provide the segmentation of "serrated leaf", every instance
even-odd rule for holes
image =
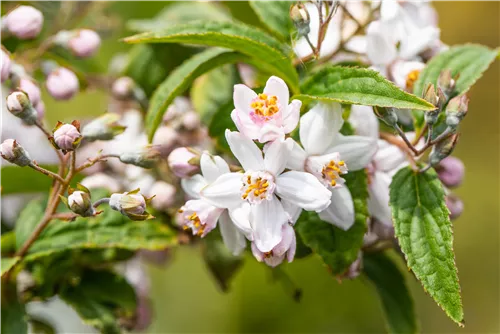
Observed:
[[[358,254],[363,242],[363,237],[366,231],[366,222],[368,217],[367,200],[368,196],[367,187],[367,176],[365,170],[350,172],[343,176],[350,191],[353,198],[355,210],[355,223],[349,230],[345,231],[321,220],[316,213],[312,212],[303,211],[296,225],[296,230],[300,235],[305,244],[321,257],[334,275],[338,275],[343,273],[347,270],[351,263],[357,259]]]
[[[363,268],[364,272],[368,278],[374,285],[380,297],[384,311],[389,333],[418,333],[418,327],[416,314],[412,297],[405,282],[405,278],[391,258],[383,253],[374,253],[370,254],[364,254],[363,261]]]
[[[0,321],[1,333],[9,334],[7,333],[23,334],[28,333],[28,325],[26,320],[27,316],[25,310],[25,306],[18,301],[17,290],[15,284],[2,280],[1,297],[1,301],[2,305],[1,310],[1,323]]]
[[[410,167],[402,168],[394,177],[390,187],[390,201],[395,229],[395,233],[402,250],[406,257],[408,266],[414,273],[425,289],[450,318],[460,325],[463,325],[463,311],[458,276],[453,249],[453,241],[452,228],[448,209],[445,203],[445,194],[440,181],[433,170],[423,173],[414,172]]]
[[[298,76],[291,62],[292,50],[289,46],[283,44],[269,35],[255,28],[240,23],[230,22],[201,21],[180,25],[172,26],[160,32],[153,32],[145,33],[125,38],[125,42],[134,44],[137,43],[181,43],[221,47],[227,48],[240,52],[253,58],[256,66],[261,69],[269,71],[285,80],[293,92],[298,92]]]
[[[262,24],[264,25],[279,38],[287,42],[290,42],[290,33],[293,31],[294,27],[289,13],[291,4],[292,6],[294,2],[282,1],[249,1],[250,5],[257,15]]]
[[[10,258],[6,257],[2,257],[1,260],[1,276],[2,276],[8,271],[19,261],[19,257],[14,257]]]
[[[390,107],[401,109],[408,109],[431,110],[436,108],[429,103],[418,97],[403,91],[374,70],[362,68],[335,66],[328,66],[316,72],[305,80],[301,87],[301,94],[294,97],[306,102],[313,100],[326,101],[334,101],[344,103],[373,106]]]
[[[68,284],[61,289],[59,297],[75,309],[85,323],[95,327],[103,333],[121,333],[119,318],[127,319],[131,319],[135,312],[137,304],[134,290],[124,278],[112,272],[101,270],[85,270],[76,285]]]
[[[230,17],[225,9],[221,6],[215,3],[197,2],[180,2],[169,5],[153,18],[147,19],[141,19],[129,20],[127,23],[127,28],[132,31],[145,32],[156,31],[161,30],[173,25],[186,23],[187,22],[201,20],[209,20],[226,21],[230,20]]]

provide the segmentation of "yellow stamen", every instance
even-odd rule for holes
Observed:
[[[420,73],[420,70],[413,70],[407,75],[406,82],[406,89],[411,92],[413,91],[413,89],[414,85],[418,78]]]
[[[278,104],[277,106],[278,99],[275,95],[269,96],[263,93],[258,95],[258,100],[252,101],[250,105],[252,109],[254,109],[255,114],[261,116],[266,117],[270,117],[279,111]]]

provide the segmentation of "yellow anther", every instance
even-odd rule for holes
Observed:
[[[413,89],[414,85],[418,78],[420,73],[420,70],[413,70],[407,75],[406,82],[406,87],[408,91],[413,91]]]
[[[256,115],[266,117],[271,117],[276,113],[280,111],[277,105],[278,98],[275,96],[269,96],[263,93],[258,95],[257,99],[251,102],[250,106],[254,111]]]
[[[268,96],[266,95],[268,94],[262,93],[258,95],[259,99],[263,100],[267,100]]]

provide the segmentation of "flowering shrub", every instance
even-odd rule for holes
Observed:
[[[381,296],[390,332],[412,333],[418,330],[413,303],[395,259],[385,252],[394,247],[424,288],[453,321],[463,327],[464,319],[458,276],[453,249],[452,220],[460,215],[464,205],[451,189],[461,184],[464,172],[463,163],[451,155],[459,140],[460,125],[469,110],[467,92],[498,55],[498,51],[474,44],[447,46],[440,41],[435,12],[429,4],[391,1],[373,3],[338,1],[281,2],[251,1],[250,6],[262,23],[257,28],[232,20],[221,4],[192,2],[169,5],[157,18],[128,21],[129,28],[139,33],[123,40],[131,46],[128,54],[115,56],[108,73],[97,78],[78,66],[98,52],[102,40],[94,29],[77,29],[45,20],[41,11],[31,6],[13,6],[2,19],[2,58],[1,77],[7,121],[18,127],[2,138],[1,157],[10,164],[1,168],[19,168],[23,178],[32,172],[51,179],[46,189],[34,182],[26,192],[48,190],[45,196],[27,203],[10,231],[2,234],[2,330],[19,333],[28,331],[25,304],[57,296],[75,309],[82,319],[104,333],[145,329],[151,320],[147,281],[139,263],[161,257],[171,248],[200,243],[206,263],[224,291],[240,266],[245,250],[276,272],[281,265],[316,253],[338,280],[367,276]],[[50,131],[40,88],[44,82],[48,93],[56,100],[71,100],[83,89],[97,87],[109,93],[109,110],[99,117],[58,124]],[[39,131],[53,147],[52,160],[37,162],[39,142],[22,147],[30,139],[22,131]],[[187,57],[172,70],[154,56],[158,51],[183,50]]]

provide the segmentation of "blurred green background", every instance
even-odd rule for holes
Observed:
[[[278,283],[273,283],[266,267],[249,257],[231,285],[231,291],[226,294],[220,292],[206,268],[196,247],[183,247],[174,252],[171,262],[164,268],[152,267],[152,295],[154,306],[154,321],[149,333],[265,332],[298,333],[377,333],[385,331],[382,311],[376,293],[365,279],[339,283],[328,272],[319,259],[313,256],[282,267],[303,291],[301,303],[294,302]],[[496,61],[470,92],[469,115],[461,127],[461,141],[455,153],[467,166],[465,182],[456,192],[465,202],[465,212],[454,224],[455,248],[465,310],[465,329],[459,329],[429,297],[409,272],[406,276],[415,299],[423,333],[499,333],[500,259],[499,254],[499,114],[500,108],[499,61]],[[438,9],[442,40],[447,44],[478,43],[493,47],[500,46],[500,2],[458,2],[444,1],[433,4]],[[55,103],[46,95],[48,118],[52,122],[99,114],[107,109],[107,100],[101,92],[90,92],[80,95],[71,102]],[[121,18],[147,18],[155,15],[166,2],[114,2],[109,12]],[[122,31],[105,41],[98,60],[105,66],[118,50],[126,51],[128,47],[116,39],[126,36],[128,32]],[[247,22],[255,20],[245,3],[227,3],[237,18]]]

